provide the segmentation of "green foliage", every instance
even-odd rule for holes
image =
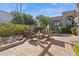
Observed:
[[[12,15],[14,15],[14,17],[12,21],[11,22],[15,24],[21,24],[32,25],[36,23],[36,22],[31,15],[27,14],[23,14],[25,13],[21,14],[16,12],[11,12]]]
[[[79,43],[75,43],[72,47],[76,55],[79,56]]]
[[[4,24],[0,26],[0,36],[6,36],[15,35],[11,33],[14,33],[14,25],[12,24],[7,24],[9,23],[5,24]]]
[[[59,29],[61,33],[65,33],[65,27],[59,27]]]
[[[0,44],[4,43],[3,42],[3,40],[1,36],[0,38]]]
[[[15,24],[23,24],[23,20],[21,18],[21,14],[14,11],[10,13],[14,16],[14,17],[12,21],[11,22]]]
[[[76,28],[77,30],[77,27],[73,27],[72,26],[71,31],[73,35],[77,35]]]
[[[18,24],[15,25],[11,23],[6,23],[8,24],[4,24],[0,26],[0,35],[1,37],[8,36],[12,36],[18,34],[22,34],[22,33],[24,30],[24,26],[22,25],[16,25]]]
[[[22,34],[24,31],[25,30],[24,25],[21,25],[19,24],[15,26],[15,34]]]
[[[38,26],[37,25],[37,30],[38,30],[42,31],[44,28],[44,26],[42,25]]]
[[[45,26],[45,27],[53,21],[50,19],[50,18],[43,15],[40,15],[36,17],[39,21],[39,22]]]
[[[59,26],[59,31],[62,33],[71,33],[71,29],[67,28],[69,27],[62,26],[60,28]]]
[[[24,24],[28,25],[32,25],[36,23],[36,22],[31,15],[27,14],[28,15],[24,14],[23,13],[24,23]]]

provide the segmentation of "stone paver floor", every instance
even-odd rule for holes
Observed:
[[[48,42],[44,42],[40,41],[42,42],[37,45],[37,41],[35,40],[31,41],[29,40],[22,44],[12,48],[8,49],[4,51],[2,51],[0,52],[0,56],[74,56],[75,54],[73,51],[72,46],[71,48],[72,41],[77,41],[77,37],[75,36],[53,36],[54,40],[53,38],[52,41]]]

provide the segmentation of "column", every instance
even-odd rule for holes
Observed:
[[[79,3],[77,3],[76,6],[76,11],[77,17],[78,23],[77,21],[78,26],[78,30],[77,28],[78,34],[78,40],[79,38]]]

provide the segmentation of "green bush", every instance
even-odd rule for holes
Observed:
[[[24,25],[16,25],[15,28],[15,34],[22,34],[24,31]]]
[[[0,37],[0,44],[4,43],[3,42],[2,37]]]
[[[72,45],[73,51],[75,52],[76,56],[79,56],[79,43],[74,43],[76,44]]]
[[[77,35],[76,31],[77,27],[75,27],[71,28],[71,30],[72,34]]]
[[[44,28],[44,26],[40,26],[42,25],[38,26],[37,25],[37,30],[38,30],[42,31]]]
[[[59,26],[59,31],[62,33],[71,33],[71,29],[65,26],[61,26],[60,28]]]
[[[37,27],[37,30],[43,30],[43,27]]]
[[[0,27],[0,35],[1,37],[8,36],[12,36],[18,34],[22,34],[22,33],[24,30],[24,25],[16,25],[18,24],[15,25],[11,23],[6,23],[8,24],[2,24]]]
[[[4,24],[0,26],[0,36],[8,36],[13,35],[14,31],[14,25],[12,24]]]
[[[59,27],[59,31],[62,33],[65,33],[66,31],[65,27]]]

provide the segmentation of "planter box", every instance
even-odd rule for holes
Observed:
[[[22,40],[11,43],[2,45],[1,47],[0,45],[0,51],[3,51],[10,48],[14,47],[23,43],[26,41],[26,38],[23,38]]]
[[[19,40],[20,37],[22,37],[22,35],[16,35],[16,36],[4,37],[3,38],[3,44],[11,43]]]

